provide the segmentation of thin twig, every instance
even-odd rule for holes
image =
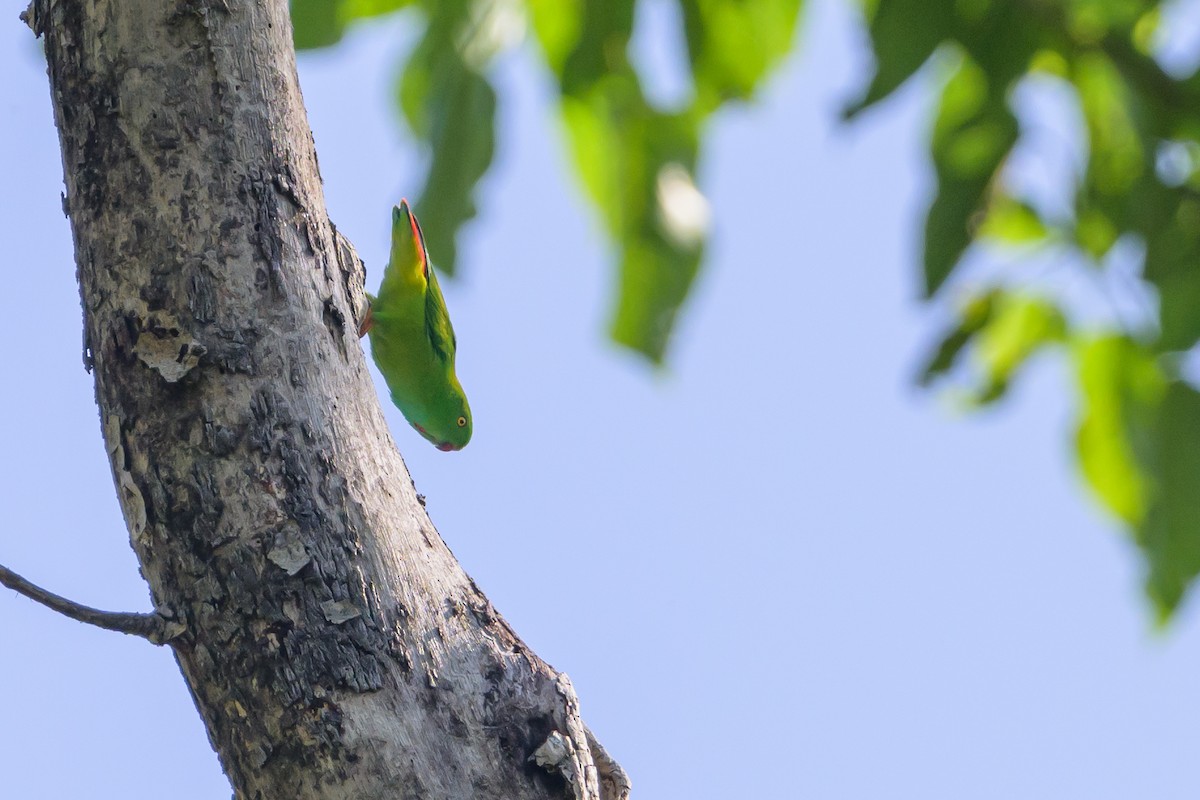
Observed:
[[[154,644],[161,645],[182,633],[184,626],[157,613],[132,613],[103,611],[76,603],[39,587],[0,564],[0,584],[34,601],[71,619],[108,630],[144,638]]]

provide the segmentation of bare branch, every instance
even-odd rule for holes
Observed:
[[[157,646],[163,644],[183,633],[184,626],[157,613],[132,613],[103,611],[76,603],[39,587],[0,564],[0,584],[34,601],[71,619],[108,630],[144,638]]]

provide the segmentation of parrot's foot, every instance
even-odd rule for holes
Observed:
[[[360,339],[370,331],[374,324],[373,311],[369,305],[367,311],[360,325],[358,332]]]

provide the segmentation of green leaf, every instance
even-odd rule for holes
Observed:
[[[1000,196],[993,199],[987,210],[987,214],[977,233],[980,236],[1006,244],[1021,245],[1045,241],[1049,235],[1049,231],[1036,210],[1027,203],[1007,196]]]
[[[694,184],[701,126],[706,111],[698,105],[681,113],[665,113],[650,107],[626,51],[633,29],[633,0],[582,0],[572,3],[530,1],[534,29],[550,64],[559,72],[562,112],[575,163],[585,188],[618,249],[620,284],[611,330],[614,340],[657,363],[662,362],[677,315],[698,272],[709,225],[708,202]],[[749,22],[757,23],[762,12],[743,8]],[[725,61],[705,61],[712,70]]]
[[[297,50],[311,49],[329,46],[340,41],[344,32],[345,25],[340,12],[340,0],[290,0],[294,43]]]
[[[1016,371],[1033,355],[1045,346],[1063,340],[1066,328],[1062,314],[1055,305],[1039,298],[1004,293],[998,299],[988,321],[981,329],[973,352],[983,371],[983,383],[974,400],[981,404],[993,403],[1004,395]]]
[[[1157,288],[1159,296],[1161,336],[1159,345],[1162,350],[1187,350],[1200,338],[1200,199],[1190,196],[1188,190],[1166,188],[1156,184],[1156,191],[1147,195],[1147,206],[1154,211],[1150,229],[1145,232],[1146,248],[1144,275]]]
[[[1079,463],[1085,478],[1102,503],[1115,515],[1129,525],[1137,527],[1144,520],[1149,500],[1149,480],[1135,450],[1135,442],[1144,438],[1150,414],[1161,396],[1164,379],[1149,352],[1125,335],[1108,335],[1081,341],[1074,351],[1083,408],[1075,439]]]
[[[985,208],[988,190],[1003,162],[1017,140],[1019,126],[1001,94],[996,94],[983,71],[969,59],[964,59],[943,90],[931,146],[938,182],[938,190],[926,218],[924,248],[925,296],[932,296],[943,284],[974,237],[976,224]]]
[[[1131,528],[1147,562],[1147,591],[1162,621],[1169,618],[1200,571],[1200,392],[1181,380],[1168,380],[1149,350],[1126,336],[1110,335],[1083,342],[1076,352],[1084,408],[1076,439],[1081,468],[1090,486],[1107,507]]]
[[[952,35],[955,16],[955,0],[879,0],[870,17],[870,37],[876,60],[875,72],[862,98],[844,109],[844,117],[849,119],[888,96],[916,72],[931,56],[942,42]]]
[[[649,106],[632,70],[616,74],[563,98],[563,111],[576,162],[585,186],[620,251],[620,287],[611,331],[615,340],[657,363],[662,361],[675,320],[698,271],[709,224],[708,202],[695,186],[694,175],[698,146],[698,125],[692,115],[662,113]]]
[[[1079,210],[1074,230],[1075,242],[1085,253],[1095,260],[1101,260],[1115,244],[1121,233],[1108,215],[1098,208],[1084,208]]]
[[[1042,299],[1013,293],[1004,289],[993,289],[969,300],[960,310],[957,324],[945,334],[919,374],[918,381],[922,386],[929,386],[938,378],[946,375],[962,360],[963,354],[969,352],[974,369],[967,382],[976,384],[969,389],[968,398],[972,405],[986,405],[1002,398],[1015,374],[1027,360],[1044,347],[1064,341],[1066,333],[1066,322],[1056,305]]]
[[[948,373],[955,365],[966,348],[991,319],[1001,293],[996,289],[981,295],[973,297],[962,306],[957,324],[944,334],[938,345],[928,357],[918,374],[918,383],[924,387],[928,387],[937,379]]]
[[[575,48],[583,32],[584,6],[587,0],[525,0],[535,37],[539,44],[551,70],[557,76],[562,76],[567,59]]]
[[[342,39],[348,23],[355,20],[375,17],[394,12],[413,4],[414,0],[290,0],[294,43],[297,50],[314,49],[334,45]]]
[[[385,15],[405,8],[413,4],[415,0],[340,0],[341,6],[341,15],[344,20],[365,19]]]
[[[605,223],[609,233],[619,242],[625,231],[632,228],[631,218],[645,213],[643,208],[626,206],[624,196],[632,187],[625,183],[626,174],[640,174],[643,155],[638,149],[641,133],[633,128],[643,126],[649,110],[640,96],[640,91],[633,75],[613,75],[587,95],[562,97],[562,112],[576,166],[586,190]],[[625,120],[625,124],[616,124],[617,119]]]
[[[462,225],[474,218],[477,212],[473,197],[476,186],[490,167],[494,152],[494,134],[496,103],[495,92],[486,78],[470,70],[448,71],[439,84],[451,91],[437,93],[441,101],[431,109],[430,141],[432,145],[432,158],[424,186],[415,205],[415,211],[426,226],[428,245],[437,256],[436,265],[448,274],[454,274],[457,259],[456,236]]]
[[[474,197],[475,188],[490,166],[494,155],[496,93],[482,71],[495,49],[491,42],[481,41],[477,16],[488,11],[483,0],[448,0],[434,4],[424,36],[415,49],[401,76],[398,89],[399,104],[410,128],[429,150],[430,158],[425,183],[413,208],[422,222],[428,245],[437,267],[447,274],[454,274],[457,262],[456,237],[460,228],[477,214]]]
[[[1045,65],[1045,58],[1037,59],[1040,53],[1058,51],[1063,45],[1062,37],[1038,22],[1025,5],[1007,0],[958,0],[957,7],[959,12],[955,27],[955,35],[973,61],[983,69],[992,85],[998,87],[995,93],[1001,95],[1030,70],[1036,60]]]
[[[608,79],[633,75],[628,58],[628,44],[632,35],[634,18],[634,0],[583,0],[581,23],[572,27],[576,35],[560,69],[560,84],[563,95],[576,95],[589,92],[595,84]]]
[[[1147,590],[1163,622],[1169,618],[1200,571],[1200,394],[1191,386],[1181,382],[1173,382],[1169,386],[1158,410],[1152,443],[1154,447],[1153,473],[1155,481],[1155,490],[1139,539],[1149,565]]]
[[[1090,155],[1085,180],[1090,189],[1103,196],[1121,196],[1128,192],[1149,166],[1149,157],[1133,115],[1129,88],[1120,73],[1108,58],[1097,53],[1087,53],[1076,59],[1073,77],[1088,130]]]
[[[1143,0],[1072,0],[1066,4],[1068,30],[1076,41],[1087,43],[1097,43],[1112,31],[1130,31],[1146,11],[1149,4]]]
[[[657,235],[652,234],[626,243],[621,262],[619,299],[611,330],[615,341],[642,354],[655,363],[662,362],[677,315],[698,271],[703,248],[681,249]]]
[[[802,0],[758,0],[752,3],[741,0],[681,0],[688,49],[699,109],[703,112],[716,108],[729,99],[744,100],[751,97],[771,68],[790,52]]]

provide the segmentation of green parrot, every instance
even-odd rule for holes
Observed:
[[[359,332],[360,337],[369,333],[374,359],[388,386],[394,403],[418,432],[442,451],[459,450],[467,444],[472,434],[471,414],[465,394],[455,372],[456,339],[435,272],[431,267],[422,231],[406,200],[393,208],[390,260],[385,270],[377,298],[368,294],[370,305]]]

